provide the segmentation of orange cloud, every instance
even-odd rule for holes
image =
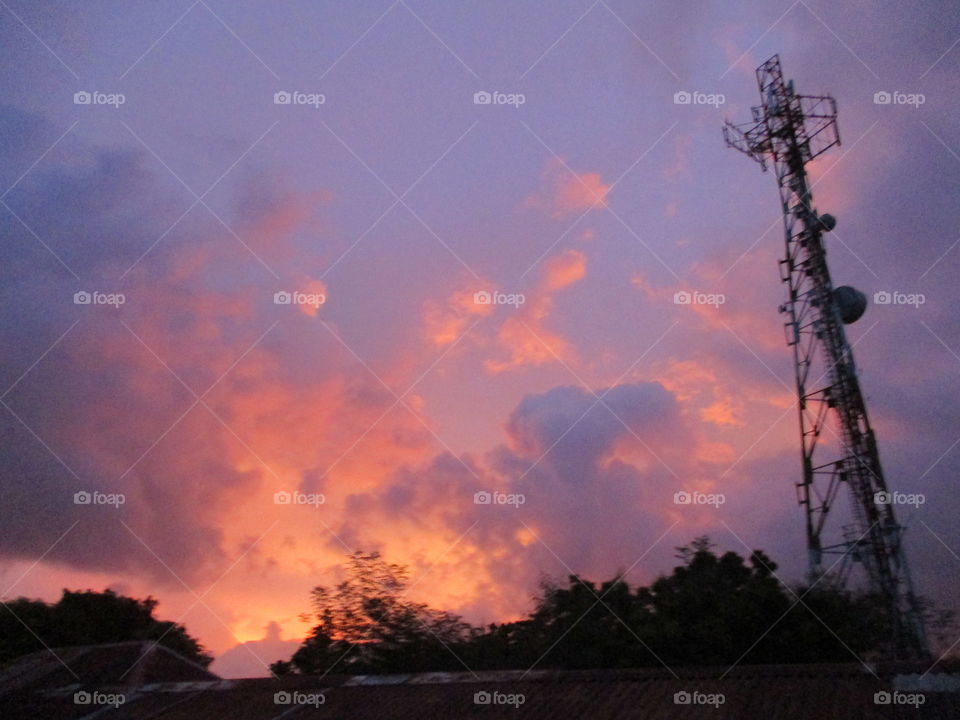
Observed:
[[[586,258],[582,252],[575,250],[569,249],[545,261],[545,271],[542,283],[543,290],[552,292],[566,287],[584,278],[586,274]]]
[[[578,173],[571,171],[560,159],[554,158],[547,163],[541,178],[541,189],[524,200],[523,206],[536,208],[548,213],[551,217],[558,219],[596,207],[603,208],[607,206],[607,195],[611,187],[603,183],[599,174],[594,172]]]
[[[743,408],[737,406],[732,397],[726,397],[704,408],[700,412],[700,416],[706,421],[722,426],[743,427],[744,423],[740,417]]]
[[[542,365],[562,359],[569,354],[567,341],[562,337],[545,329],[537,323],[535,328],[527,322],[516,317],[511,317],[504,321],[497,334],[497,342],[508,351],[509,357],[505,360],[489,359],[484,366],[490,371],[496,373],[518,368]]]
[[[321,280],[306,278],[300,285],[297,297],[302,301],[297,304],[299,311],[309,317],[315,317],[319,311],[320,307],[326,302],[327,296],[327,287]]]
[[[586,256],[578,250],[567,249],[544,262],[540,278],[531,298],[513,310],[513,314],[504,321],[497,334],[497,343],[508,352],[508,358],[504,360],[490,359],[484,364],[488,370],[494,373],[521,367],[537,366],[560,360],[568,363],[572,361],[570,346],[565,338],[546,327],[545,321],[552,310],[555,293],[576,283],[586,277]]]
[[[586,276],[587,257],[579,250],[567,249],[544,261],[534,290],[531,294],[505,293],[482,281],[465,281],[465,287],[454,291],[443,300],[429,300],[424,303],[423,320],[424,333],[431,344],[444,347],[456,341],[476,319],[498,315],[504,318],[491,338],[484,340],[481,333],[476,333],[478,344],[493,344],[506,352],[507,358],[489,358],[484,365],[490,372],[501,372],[509,369],[546,364],[562,358],[567,363],[571,358],[569,343],[564,337],[546,327],[545,321],[552,311],[554,294],[577,283]],[[501,298],[505,302],[494,302],[490,298]]]
[[[264,273],[248,271],[255,261],[232,243],[197,235],[178,245],[162,245],[125,279],[122,324],[113,316],[88,313],[83,332],[66,336],[54,360],[85,369],[82,382],[48,364],[37,367],[39,385],[56,397],[61,413],[48,423],[30,419],[68,465],[96,469],[61,483],[64,499],[83,487],[125,493],[124,522],[92,522],[63,548],[70,554],[50,560],[106,572],[144,594],[161,595],[174,606],[182,599],[177,576],[192,586],[214,579],[242,558],[210,597],[210,604],[235,632],[298,613],[315,578],[340,561],[347,550],[323,528],[344,511],[347,495],[374,487],[398,467],[423,461],[437,450],[436,441],[417,416],[423,407],[409,395],[410,411],[323,327],[336,328],[331,319],[318,322],[319,305],[276,306],[272,299],[277,287]],[[310,205],[304,199],[285,201],[233,226],[239,234],[273,249],[271,260],[296,254],[295,234],[310,217],[295,210]],[[370,363],[391,388],[404,389],[422,368],[401,355]],[[235,638],[202,609],[191,626],[215,651],[251,637],[249,628]],[[275,266],[284,287],[306,294],[327,295],[325,283],[297,272],[294,260]],[[322,508],[292,508],[273,503],[274,492],[298,490],[326,495]],[[169,570],[143,547],[155,550]],[[269,573],[270,584],[256,582]]]
[[[428,300],[424,305],[424,327],[427,338],[435,345],[445,346],[456,341],[476,318],[489,315],[493,310],[493,305],[477,302],[477,293],[490,292],[486,284],[480,281],[475,281],[466,288],[455,291],[443,301]]]

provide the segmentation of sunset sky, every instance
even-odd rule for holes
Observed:
[[[923,505],[898,507],[918,591],[952,608],[960,588],[960,448],[957,191],[960,180],[960,8],[941,3],[719,2],[358,0],[352,3],[189,0],[84,3],[5,0],[0,4],[0,231],[0,597],[58,598],[62,588],[105,588],[160,599],[159,617],[180,621],[218,657],[214,672],[261,676],[305,635],[310,588],[337,582],[347,552],[376,550],[411,569],[412,597],[479,623],[515,619],[528,611],[539,579],[577,572],[599,581],[626,569],[631,583],[647,582],[674,566],[674,547],[706,533],[724,550],[763,549],[780,563],[784,581],[801,581],[806,567],[803,519],[793,488],[801,472],[791,359],[779,316],[782,227],[774,176],[723,145],[722,120],[747,121],[758,99],[754,68],[776,52],[800,93],[836,96],[842,145],[811,164],[816,206],[840,221],[826,239],[834,281],[866,292],[922,295],[922,303],[877,305],[849,330],[890,488],[926,497]],[[722,493],[720,507],[677,505],[675,492]],[[477,491],[524,495],[522,505],[474,503]],[[74,503],[77,492],[123,494],[123,505]],[[677,291],[722,297],[722,304],[677,304]],[[275,493],[323,496],[317,505],[276,503]],[[878,91],[923,101],[875,103]],[[675,104],[678,91],[715,102]],[[476,302],[477,293],[498,293],[499,303]],[[77,292],[97,293],[90,305],[74,302]],[[504,102],[475,103],[483,91]]]

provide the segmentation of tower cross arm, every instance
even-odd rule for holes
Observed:
[[[742,125],[737,125],[727,120],[722,129],[725,142],[727,146],[735,149],[747,155],[759,163],[763,171],[766,171],[766,156],[769,152],[769,142],[766,137],[764,125],[754,123]]]

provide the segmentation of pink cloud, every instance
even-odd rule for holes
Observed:
[[[578,250],[568,249],[544,261],[536,288],[524,304],[512,310],[500,326],[496,338],[497,345],[508,355],[505,359],[493,358],[486,360],[487,369],[495,373],[526,367],[532,367],[554,362],[570,363],[574,361],[573,351],[569,340],[549,328],[546,322],[553,307],[555,293],[567,288],[580,281],[586,276],[586,256]]]
[[[545,212],[555,219],[561,219],[573,214],[582,213],[591,208],[603,208],[607,206],[607,196],[610,186],[603,183],[600,174],[594,172],[576,173],[571,170],[558,158],[552,158],[547,164],[541,176],[541,189],[525,198],[523,206],[536,208]]]

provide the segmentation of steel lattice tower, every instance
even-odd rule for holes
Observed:
[[[801,437],[803,477],[797,484],[798,501],[805,513],[810,575],[813,580],[824,576],[824,554],[841,554],[837,582],[844,583],[852,562],[862,565],[869,590],[884,601],[892,630],[887,659],[907,660],[928,657],[922,614],[913,591],[902,544],[903,530],[896,520],[860,387],[852,351],[843,326],[858,320],[866,308],[866,296],[849,286],[833,288],[822,237],[837,223],[832,216],[815,212],[805,164],[840,142],[835,99],[828,96],[807,96],[795,94],[792,81],[784,81],[778,56],[772,57],[756,70],[762,104],[752,108],[753,121],[744,125],[724,124],[725,143],[757,160],[765,172],[769,160],[777,176],[785,230],[786,250],[779,272],[787,290],[787,300],[779,309],[787,317],[784,326],[787,343],[793,351]],[[852,523],[840,528],[837,521],[827,523],[843,485],[848,488]]]

